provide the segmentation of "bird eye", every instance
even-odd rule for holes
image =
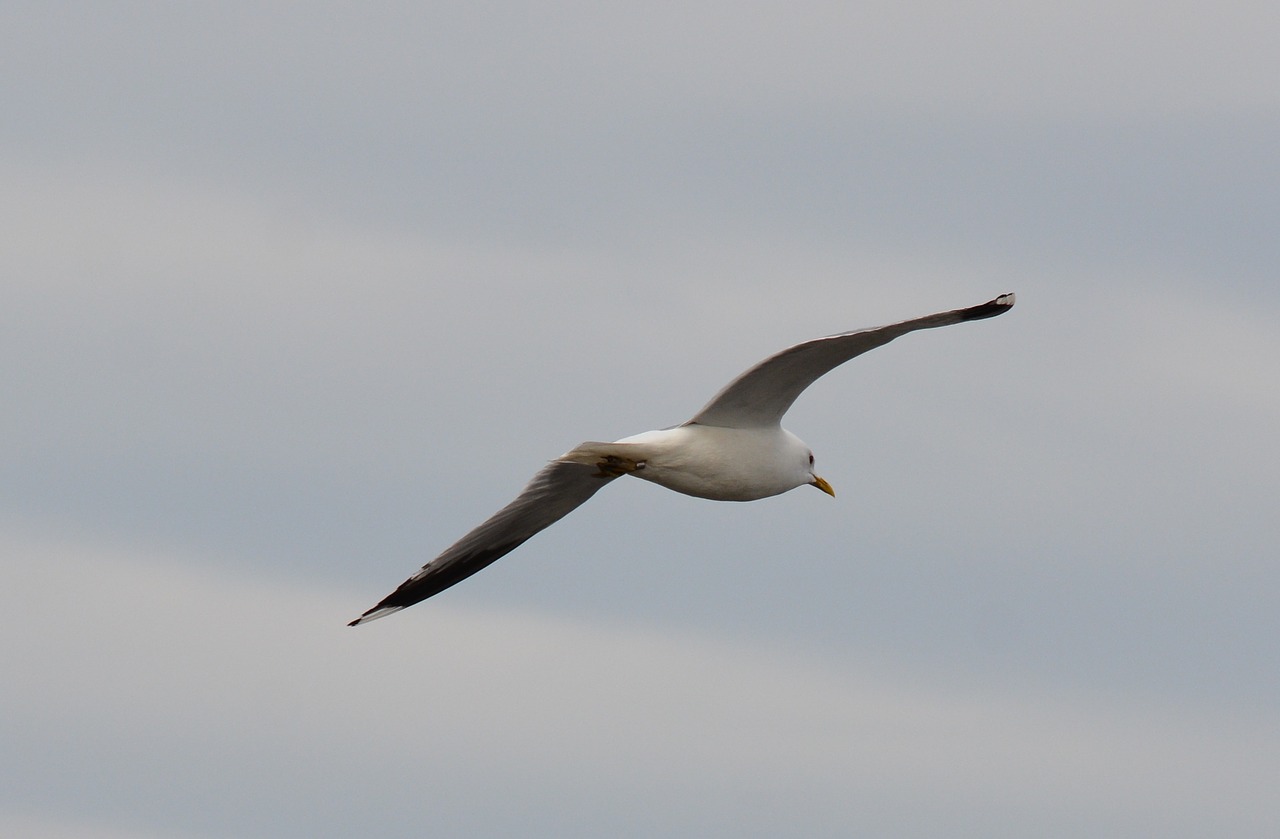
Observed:
[[[814,465],[815,461],[814,455],[810,452],[808,457],[810,466]]]

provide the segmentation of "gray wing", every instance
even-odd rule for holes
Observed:
[[[851,359],[909,332],[997,316],[1009,310],[1015,303],[1015,295],[1009,292],[981,305],[926,316],[889,325],[849,332],[809,341],[791,347],[764,360],[740,375],[726,386],[687,423],[739,428],[775,426],[803,390],[824,374]]]
[[[557,521],[582,504],[615,476],[603,474],[596,465],[555,460],[539,471],[515,499],[426,565],[375,606],[348,625],[352,626],[379,618],[422,601],[472,575],[513,550],[529,538]]]

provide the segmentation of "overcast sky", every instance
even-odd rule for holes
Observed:
[[[0,835],[71,839],[228,839],[319,836],[772,837],[1280,836],[1280,436],[1280,60],[1280,6],[1260,2],[898,3],[443,3],[6,3],[0,7],[0,590]],[[1019,295],[1008,316],[908,336],[834,371],[804,394],[785,422],[813,448],[836,499],[805,489],[751,504],[711,503],[624,479],[499,563],[422,605],[357,630],[344,625],[516,493],[542,463],[585,439],[610,439],[683,421],[741,369],[798,340],[986,301],[1006,290]]]

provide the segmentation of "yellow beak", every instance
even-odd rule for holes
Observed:
[[[815,475],[813,480],[810,485],[814,486],[834,498],[835,494],[834,490],[828,482],[824,479]]]

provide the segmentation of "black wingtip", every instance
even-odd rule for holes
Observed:
[[[963,310],[964,320],[973,320],[994,317],[1006,312],[1014,306],[1016,299],[1015,293],[1010,292],[1001,295],[986,303]]]

